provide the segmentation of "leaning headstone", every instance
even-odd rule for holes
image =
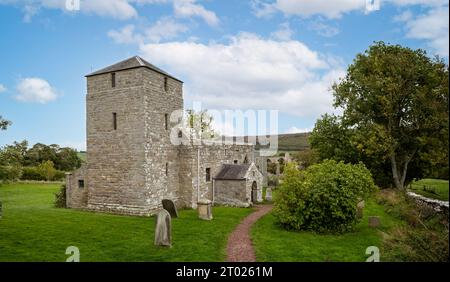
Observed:
[[[365,206],[365,202],[366,201],[362,200],[357,203],[356,211],[356,215],[358,219],[364,218],[363,217],[363,210]]]
[[[272,201],[272,189],[268,187],[269,188],[266,188],[265,200],[268,201]]]
[[[156,216],[155,237],[154,244],[158,246],[166,246],[171,247],[172,242],[171,229],[171,217],[168,211],[167,211],[163,209],[158,212]]]
[[[380,217],[376,216],[369,216],[368,221],[369,219],[369,227],[374,228],[376,228],[380,226]]]
[[[172,201],[168,199],[163,199],[162,201],[162,205],[165,210],[167,210],[172,218],[177,218],[178,216],[177,208],[176,207],[173,201]]]
[[[213,219],[212,212],[212,205],[211,201],[207,200],[201,200],[197,203],[199,218],[205,220],[211,220]]]

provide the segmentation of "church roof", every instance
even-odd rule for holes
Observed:
[[[244,180],[246,174],[250,167],[250,164],[245,164],[241,165],[237,164],[223,164],[220,171],[219,172],[214,178],[214,179],[223,180]]]
[[[124,60],[112,65],[86,75],[86,77],[102,74],[120,71],[123,70],[131,69],[135,68],[144,67],[162,74],[172,78],[178,81],[183,82],[159,68],[155,66],[138,56],[135,56]]]

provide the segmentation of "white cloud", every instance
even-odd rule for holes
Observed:
[[[339,18],[344,14],[356,10],[364,11],[366,0],[337,0],[333,1],[325,0],[278,0],[274,2],[270,2],[258,0],[254,0],[254,8],[256,16],[266,16],[277,11],[281,11],[286,15],[294,15],[304,17],[306,18],[315,15],[322,15],[328,18],[333,19]]]
[[[160,2],[162,1],[136,0],[80,0],[80,12],[89,14],[93,14],[106,17],[110,17],[122,20],[138,17],[136,9],[130,4],[134,2],[142,4]],[[0,4],[13,5],[18,5],[23,6],[24,16],[24,22],[30,22],[33,16],[37,14],[41,8],[54,9],[58,9],[67,12],[79,12],[77,11],[69,11],[66,7],[66,0],[41,0],[37,1],[23,0],[0,0]]]
[[[290,127],[285,133],[288,134],[301,133],[310,132],[313,130],[310,128],[298,128],[295,126]]]
[[[332,111],[332,96],[329,89],[333,81],[345,74],[343,68],[334,65],[325,57],[310,49],[304,44],[298,41],[286,41],[280,42],[261,38],[253,34],[243,33],[232,37],[228,43],[224,44],[213,43],[205,44],[190,42],[176,42],[144,44],[140,47],[142,55],[151,62],[164,67],[168,70],[181,77],[185,82],[185,90],[187,99],[191,101],[201,101],[209,109],[273,109],[299,116],[317,117],[322,113]]]
[[[116,43],[123,44],[136,44],[141,43],[143,39],[141,35],[137,34],[135,34],[135,26],[133,25],[127,25],[125,26],[119,30],[111,30],[108,32],[108,36],[113,39]]]
[[[334,26],[326,24],[324,22],[316,20],[317,21],[312,21],[309,25],[309,29],[310,29],[316,32],[320,35],[326,37],[332,37],[336,35],[340,32],[338,28]]]
[[[151,26],[143,28],[140,32],[136,32],[136,29],[134,25],[127,25],[122,28],[118,30],[110,30],[107,35],[117,43],[122,44],[141,44],[145,42],[154,42],[158,43],[162,40],[172,39],[177,37],[181,33],[188,31],[187,26],[183,25],[168,17],[166,17],[159,20]]]
[[[58,96],[56,91],[46,80],[39,78],[25,78],[21,79],[17,86],[17,90],[18,94],[14,97],[19,101],[26,102],[34,102],[44,104],[51,101],[55,100]]]
[[[198,4],[196,4],[196,0],[174,0],[174,10],[175,16],[185,18],[195,17],[199,17],[203,19],[208,25],[212,26],[216,26],[220,23],[219,19],[214,12],[206,9],[202,6]]]
[[[162,18],[156,22],[153,26],[149,27],[145,32],[145,37],[152,42],[159,42],[163,39],[168,39],[175,38],[179,34],[187,31],[189,29],[185,25],[178,23],[170,18]]]
[[[449,13],[448,6],[443,6],[430,9],[426,14],[420,15],[415,17],[411,14],[406,14],[404,13],[396,17],[395,20],[404,22],[406,29],[406,37],[416,39],[426,40],[428,45],[433,51],[442,56],[448,57],[449,53]]]
[[[7,89],[4,85],[0,84],[0,93],[8,91],[7,90]]]
[[[96,15],[112,17],[123,20],[132,18],[137,17],[138,14],[134,7],[126,0],[86,0],[81,2],[80,6],[80,10],[84,12],[98,14]]]
[[[294,0],[252,0],[252,6],[254,13],[258,17],[267,17],[279,11],[288,16],[299,16],[304,18],[308,18],[314,16],[323,16],[329,19],[337,19],[342,17],[342,15],[355,11],[363,12],[367,14],[373,11],[370,6],[366,6],[366,0]],[[448,0],[379,0],[381,4],[391,4],[402,7],[414,5],[418,5],[428,7],[434,7],[448,4]]]
[[[278,40],[282,41],[286,41],[290,40],[294,32],[293,31],[290,27],[289,23],[284,23],[279,25],[279,29],[276,31],[271,33],[271,37]]]

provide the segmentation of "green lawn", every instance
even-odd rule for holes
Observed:
[[[0,198],[3,203],[3,217],[0,221],[0,261],[65,261],[68,256],[64,253],[68,246],[75,246],[80,249],[80,261],[222,261],[225,257],[225,249],[228,235],[241,220],[250,213],[252,209],[244,209],[221,207],[213,208],[214,221],[205,221],[198,219],[196,210],[181,210],[179,218],[173,219],[173,247],[169,249],[153,246],[154,234],[154,218],[123,216],[86,212],[67,209],[59,209],[52,206],[54,194],[59,188],[59,184],[9,184],[0,186]]]
[[[447,201],[449,200],[449,180],[429,179],[423,179],[412,183],[410,189],[414,192],[423,196],[440,200]]]
[[[275,218],[272,214],[268,214],[255,223],[252,229],[252,238],[258,261],[290,261],[313,262],[336,261],[342,262],[353,261],[365,261],[368,256],[365,253],[367,247],[372,246],[378,246],[381,250],[382,238],[382,232],[405,223],[385,213],[384,207],[376,204],[374,200],[368,200],[364,212],[364,217],[356,226],[353,232],[337,235],[324,235],[311,232],[303,232],[287,231],[276,225]],[[381,225],[379,229],[368,228],[368,216],[376,216],[381,216]],[[382,254],[380,254],[381,262],[383,259]]]

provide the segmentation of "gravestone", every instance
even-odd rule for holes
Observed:
[[[164,209],[159,211],[156,215],[155,237],[154,244],[158,246],[166,246],[171,247],[172,242],[171,229],[171,217],[168,211]]]
[[[211,201],[207,200],[200,200],[197,205],[198,209],[199,218],[205,220],[211,220],[213,219],[212,212],[212,205]]]
[[[363,210],[365,206],[365,202],[366,201],[362,200],[357,203],[356,211],[356,215],[358,219],[364,218],[363,217]]]
[[[380,226],[380,217],[376,216],[369,216],[369,227],[374,228],[376,228]]]
[[[172,201],[168,199],[163,199],[162,201],[162,205],[165,210],[167,210],[172,218],[177,218],[178,216],[177,208],[176,207],[173,201]]]
[[[272,201],[272,189],[268,187],[269,188],[266,188],[265,200],[268,201]]]

